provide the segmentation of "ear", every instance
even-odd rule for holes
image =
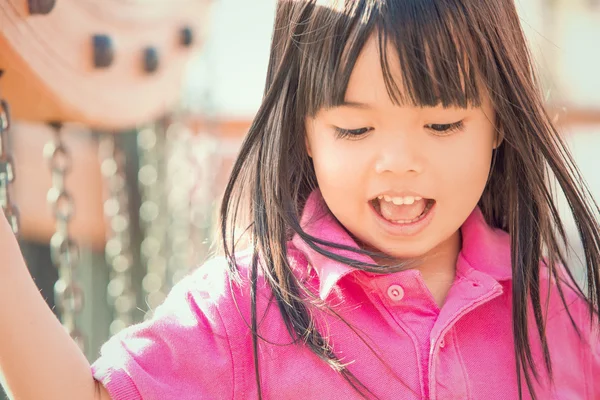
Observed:
[[[504,139],[504,135],[502,132],[498,132],[494,140],[493,145],[493,150],[495,150],[503,143]]]
[[[305,146],[307,153],[310,158],[312,158],[312,151],[308,137],[308,134],[305,134]]]

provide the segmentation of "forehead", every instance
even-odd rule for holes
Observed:
[[[381,55],[375,35],[371,35],[362,49],[355,63],[349,79],[344,98],[347,101],[359,100],[371,103],[378,103],[391,100],[385,82],[385,78],[381,60]],[[391,76],[400,87],[404,87],[399,61],[397,57],[390,57],[389,63]]]

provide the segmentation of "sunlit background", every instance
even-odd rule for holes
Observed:
[[[84,123],[64,123],[60,136],[72,165],[65,173],[66,190],[70,192],[75,212],[69,223],[61,225],[47,200],[47,193],[52,186],[60,193],[59,155],[54,152],[54,182],[48,160],[52,160],[52,148],[45,145],[56,140],[56,128],[16,116],[8,133],[17,176],[12,185],[12,199],[20,210],[20,242],[30,270],[48,303],[77,336],[91,361],[97,357],[99,347],[108,337],[130,324],[143,320],[160,304],[174,283],[208,257],[216,221],[215,207],[242,139],[260,103],[265,78],[275,2],[264,0],[214,0],[210,11],[203,12],[202,33],[194,32],[194,40],[201,42],[177,82],[180,101],[160,118],[141,119],[135,129],[92,128]],[[600,50],[600,0],[517,0],[523,26],[529,38],[548,104],[594,194],[600,198]],[[52,259],[50,240],[56,231],[67,232],[80,250],[78,259],[64,251]],[[6,74],[0,81],[0,98],[8,89],[15,74]],[[14,17],[14,9],[0,5],[0,23]],[[50,51],[57,43],[46,41],[48,57],[63,57],[59,51]],[[7,68],[7,60],[0,55],[0,69]],[[150,93],[158,99],[167,94],[161,91]],[[46,18],[62,11],[58,0],[57,7]],[[59,211],[68,212],[69,203],[65,202]],[[159,59],[159,67],[169,63],[169,59]],[[581,252],[576,244],[574,258]]]

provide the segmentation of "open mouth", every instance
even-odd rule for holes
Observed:
[[[370,201],[373,208],[382,218],[392,223],[402,225],[414,224],[424,218],[429,212],[435,204],[435,200],[412,196],[400,196],[396,197],[386,195],[382,195]]]

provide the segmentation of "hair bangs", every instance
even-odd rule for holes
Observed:
[[[355,64],[365,44],[373,32],[378,14],[379,2],[372,0],[361,0],[359,1],[345,1],[342,7],[339,1],[331,1],[329,6],[323,5],[324,1],[308,2],[311,9],[309,17],[304,21],[297,22],[305,27],[295,38],[302,55],[299,73],[299,97],[304,103],[303,114],[313,116],[321,109],[335,106],[343,102],[350,77]]]
[[[378,38],[383,74],[390,98],[398,105],[409,105],[425,107],[437,106],[466,108],[470,106],[480,106],[481,102],[475,46],[469,35],[472,30],[466,20],[464,10],[459,9],[459,2],[449,2],[430,0],[408,1],[388,1],[383,2],[378,17]]]
[[[316,5],[310,18],[305,22],[306,28],[299,40],[304,58],[301,62],[299,91],[305,102],[304,114],[314,116],[320,109],[333,107],[343,104],[352,71],[366,42],[373,34],[377,35],[382,71],[390,98],[397,106],[409,105],[421,107],[477,107],[481,105],[480,82],[476,46],[468,33],[473,31],[458,3],[429,0],[409,1],[391,1],[357,0],[346,1],[344,7]]]

